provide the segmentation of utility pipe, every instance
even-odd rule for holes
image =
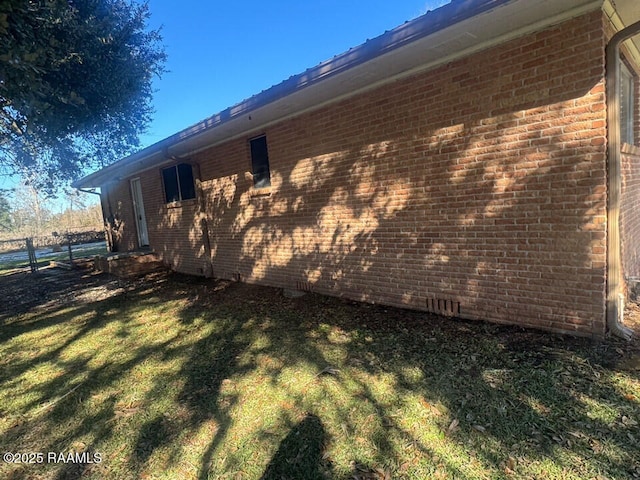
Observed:
[[[607,114],[608,176],[607,235],[607,279],[606,320],[608,329],[612,334],[629,340],[633,334],[632,330],[623,325],[624,307],[624,298],[621,292],[622,283],[621,260],[620,229],[619,219],[620,213],[622,183],[621,178],[621,140],[620,117],[620,46],[622,42],[640,33],[640,21],[617,32],[610,40],[606,48],[606,92]]]

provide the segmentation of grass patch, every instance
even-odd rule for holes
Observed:
[[[427,478],[492,479],[501,478],[602,479],[640,478],[640,382],[638,371],[615,366],[637,351],[637,344],[599,343],[481,324],[447,320],[421,313],[357,304],[314,295],[289,300],[273,289],[232,283],[175,278],[104,287],[109,294],[51,305],[0,318],[0,450],[4,452],[49,452],[99,454],[101,462],[25,464],[0,463],[1,478],[83,478],[342,479]]]

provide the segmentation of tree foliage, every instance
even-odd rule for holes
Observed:
[[[38,237],[50,235],[54,232],[64,233],[70,231],[103,230],[102,209],[95,196],[79,192],[74,189],[63,189],[62,194],[56,199],[48,197],[39,190],[30,185],[21,182],[10,191],[0,190],[0,241],[4,240],[28,237]]]
[[[83,169],[104,165],[138,148],[138,138],[150,121],[153,76],[163,74],[165,55],[159,31],[146,28],[149,12],[147,4],[135,4],[128,0],[3,0],[0,4],[0,154],[2,173],[35,179],[35,183],[50,190],[80,174]]]
[[[6,231],[10,231],[12,227],[11,208],[10,204],[8,200],[4,195],[2,191],[0,191],[0,232]]]

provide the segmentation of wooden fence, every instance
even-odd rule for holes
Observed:
[[[39,264],[36,250],[41,249],[50,249],[53,251],[44,254],[48,256],[57,252],[61,254],[65,245],[66,247],[69,264],[73,264],[73,254],[72,245],[76,245],[81,244],[104,240],[104,232],[84,232],[80,234],[75,234],[71,233],[63,235],[55,235],[55,242],[51,242],[48,237],[44,242],[42,237],[33,237],[17,239],[0,240],[0,264],[18,264],[25,265],[28,259],[30,270],[34,273],[38,271]]]
[[[49,235],[45,236],[31,237],[35,248],[41,248],[52,247],[56,245],[65,246],[70,242],[73,245],[98,241],[105,240],[105,235],[104,231],[87,231],[56,235]],[[26,249],[24,237],[11,239],[0,240],[0,253],[5,253],[23,251]]]

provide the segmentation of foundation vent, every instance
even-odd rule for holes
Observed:
[[[429,312],[445,316],[458,316],[460,313],[460,303],[456,301],[448,299],[434,298],[428,298],[426,303],[427,309]]]
[[[306,292],[310,292],[312,291],[312,287],[310,283],[305,281],[300,281],[296,282],[296,289],[300,291]]]

